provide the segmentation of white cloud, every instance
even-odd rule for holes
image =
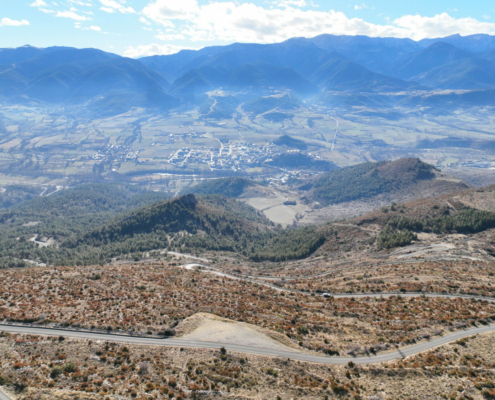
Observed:
[[[180,33],[171,33],[173,34],[167,33],[160,33],[155,36],[155,38],[156,38],[163,41],[183,40],[187,39],[186,38],[185,36]]]
[[[148,4],[143,10],[143,14],[147,16],[148,18],[159,22],[173,19],[188,20],[196,16],[201,10],[196,0],[182,0],[178,1],[162,0],[156,0],[156,1]]]
[[[11,26],[15,27],[22,26],[30,25],[29,21],[25,20],[17,21],[19,20],[13,20],[9,18],[2,18],[0,21],[0,27]]]
[[[99,0],[102,5],[100,9],[106,12],[111,13],[117,11],[123,13],[136,13],[134,9],[131,7],[126,7],[123,5],[114,0]]]
[[[52,14],[56,12],[54,11],[49,9],[39,8],[39,11],[41,11],[48,14]]]
[[[178,46],[169,44],[162,45],[156,44],[151,44],[149,45],[142,45],[135,47],[130,46],[124,53],[124,56],[134,58],[156,55],[168,55],[178,53],[179,51],[187,49],[192,50],[199,50],[182,46]]]
[[[306,1],[304,0],[279,0],[274,3],[274,4],[284,7],[306,7],[307,5]]]
[[[443,37],[455,34],[468,35],[484,33],[485,34],[495,34],[495,23],[483,22],[477,20],[473,18],[454,18],[446,13],[442,13],[432,17],[425,17],[417,15],[407,15],[393,21],[395,25],[408,31],[410,37],[417,40],[425,38],[432,38]]]
[[[93,5],[90,3],[86,3],[80,0],[67,0],[70,2],[74,4],[82,6],[86,6],[90,7]]]
[[[489,15],[484,15],[483,18],[487,20],[491,19],[491,16]]]
[[[354,8],[356,10],[364,9],[368,8],[366,4],[363,3],[362,5],[355,5]]]
[[[151,25],[151,23],[145,18],[144,17],[140,17],[140,22],[141,22],[147,25]]]
[[[177,26],[172,32],[167,32],[168,35],[179,34],[192,41],[214,41],[270,43],[279,42],[297,36],[312,37],[325,33],[341,35],[365,35],[375,37],[391,37],[419,39],[444,36],[458,33],[462,35],[477,33],[495,34],[495,23],[481,22],[472,18],[454,18],[445,13],[430,17],[425,17],[418,15],[407,15],[382,25],[369,23],[359,18],[348,18],[344,13],[335,11],[305,10],[280,3],[289,1],[298,2],[300,0],[278,0],[279,7],[266,8],[250,3],[236,3],[232,1],[214,1],[200,6],[196,0],[153,0],[143,9],[142,14],[148,19],[169,28],[173,20]],[[364,8],[368,6],[363,4],[357,7]]]
[[[82,27],[80,22],[76,22],[74,26],[77,29],[85,30],[89,30],[94,31],[101,32],[101,28],[98,26]],[[104,31],[103,33],[105,33]]]
[[[29,5],[32,7],[44,7],[48,5],[42,0],[35,0],[34,2]]]
[[[73,11],[60,11],[54,16],[59,17],[72,19],[78,21],[82,21],[91,20],[91,18],[84,16],[82,16]]]

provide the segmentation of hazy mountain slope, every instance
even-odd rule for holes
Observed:
[[[284,110],[294,110],[305,106],[300,102],[300,101],[288,95],[282,96],[270,96],[257,98],[247,102],[242,105],[242,107],[245,111],[254,115],[255,116],[264,113],[273,109]]]
[[[16,65],[0,75],[0,94],[10,99],[13,103],[33,100],[50,104],[80,104],[86,102],[93,102],[85,110],[107,115],[126,111],[132,107],[160,108],[165,109],[177,106],[181,102],[164,92],[170,85],[162,76],[136,60],[122,57],[92,49],[52,48],[45,52]]]
[[[231,45],[206,47],[199,50],[182,50],[176,54],[168,55],[158,55],[140,58],[139,61],[150,68],[159,73],[169,80],[173,81],[184,75],[189,71],[206,65],[211,58],[217,54],[228,52],[240,47],[249,46],[249,44],[242,44],[236,43]],[[244,63],[253,61],[249,60]]]
[[[304,39],[314,44],[323,50],[337,52],[357,63],[373,71],[377,72],[384,73],[388,66],[400,57],[419,50],[424,47],[410,39],[386,38],[375,38],[364,36],[332,35],[328,34],[324,34],[311,39]]]
[[[229,74],[225,81],[225,87],[241,89],[246,87],[269,88],[271,87],[279,89],[289,89],[294,91],[300,95],[306,97],[318,92],[317,88],[291,68],[287,67],[278,67],[263,63],[256,63],[242,66]]]
[[[401,79],[410,79],[417,80],[413,78],[421,75],[446,64],[472,58],[472,53],[465,51],[447,43],[441,42],[437,42],[426,48],[417,52],[409,54],[400,58],[386,70],[391,75]]]
[[[200,105],[200,109],[201,115],[207,118],[220,119],[230,119],[237,109],[241,102],[237,97],[233,96],[215,96],[205,96],[204,101]]]
[[[12,48],[0,48],[0,66],[9,65],[22,62],[34,57],[38,56],[48,51],[47,49],[39,48],[31,46],[22,46],[24,47]]]
[[[9,68],[2,72],[0,72],[0,95],[9,98],[18,95],[24,91],[27,87],[29,80],[25,77],[17,70],[13,68]]]
[[[424,73],[422,76],[417,76],[413,78],[418,82],[429,87],[441,89],[490,89],[495,88],[495,62],[487,60],[474,58],[470,58],[462,60],[455,61]]]
[[[478,54],[479,57],[485,59],[489,60],[493,62],[495,62],[495,49],[494,49]]]
[[[290,67],[296,71],[304,77],[308,79],[313,72],[329,58],[337,58],[346,59],[343,55],[333,52],[328,52],[305,40],[291,39],[285,42],[275,44],[263,45],[248,44],[237,47],[236,49],[221,53],[207,60],[204,64],[210,66],[233,70],[246,64],[259,63],[266,63],[281,67]]]
[[[120,58],[119,56],[94,49],[79,49],[59,47],[54,47],[43,49],[29,47],[16,49],[1,49],[0,54],[0,59],[3,52],[8,54],[2,58],[10,63],[0,67],[0,92],[6,93],[6,97],[12,97],[16,95],[23,94],[42,100],[55,101],[60,101],[69,95],[71,85],[85,69],[110,59]],[[18,49],[21,54],[16,54]]]
[[[398,100],[383,97],[383,93],[433,88],[490,89],[494,87],[494,76],[490,50],[495,49],[494,40],[489,35],[457,36],[418,42],[406,39],[321,35],[312,39],[294,38],[281,43],[267,44],[236,43],[231,45],[208,47],[197,51],[185,50],[173,55],[146,57],[139,60],[132,60],[98,50],[57,47],[42,49],[27,46],[16,49],[0,49],[0,97],[11,104],[80,106],[86,104],[82,111],[106,115],[124,112],[134,107],[169,109],[181,104],[179,98],[203,105],[206,91],[220,88],[239,93],[239,100],[244,101],[276,91],[290,90],[303,98],[310,98],[316,95],[315,100],[329,106],[385,106]],[[474,104],[488,104],[484,96],[472,94],[470,102]],[[405,106],[423,100],[416,98],[400,99]],[[479,56],[469,58],[469,51],[478,52]],[[230,109],[217,115],[231,115]],[[445,96],[433,101],[448,100]],[[395,77],[385,75],[384,70]]]
[[[111,60],[93,66],[78,77],[77,88],[71,97],[76,98],[93,97],[111,92],[146,92],[155,89],[166,89],[169,85],[167,81],[155,72],[149,69],[138,61],[125,58],[118,58],[120,59]]]
[[[358,92],[377,91],[393,92],[395,91],[412,90],[420,88],[416,83],[408,82],[373,72],[353,62],[335,58],[329,60],[323,65],[312,75],[311,80],[318,86],[329,91],[354,91]]]
[[[263,64],[265,70],[269,68],[276,73],[266,71],[266,77],[272,79],[275,84],[284,87],[292,87],[302,95],[313,94],[313,90],[308,90],[308,84],[299,84],[293,79],[292,86],[285,82],[279,82],[280,78],[289,74],[289,70],[277,72],[275,66],[287,68],[291,68],[313,83],[320,87],[326,87],[337,90],[357,90],[362,86],[364,91],[373,90],[403,90],[415,87],[413,84],[401,82],[372,72],[361,66],[352,62],[344,56],[336,52],[329,52],[304,39],[292,39],[283,43],[267,45],[239,45],[237,49],[218,54],[209,58],[205,61],[201,58],[202,65],[225,71],[229,71],[238,75],[240,70],[247,80],[252,71],[246,65],[254,64],[259,67]],[[246,86],[260,86],[260,83],[252,84],[246,81]],[[301,81],[300,77],[296,78]],[[268,67],[271,63],[272,67]]]
[[[120,58],[120,56],[95,49],[85,49],[65,48],[54,47],[46,49],[43,53],[16,65],[16,68],[25,76],[32,79],[45,71],[62,65],[71,64],[81,69],[112,59]]]
[[[174,81],[170,89],[170,93],[179,96],[184,96],[199,95],[211,90],[218,86],[218,82],[221,72],[221,71],[212,68],[208,68],[204,68],[194,69],[188,72],[183,76]]]
[[[221,67],[216,67],[206,66],[196,69],[190,71],[175,81],[171,88],[171,93],[177,96],[199,95],[211,90],[221,87],[230,90],[237,90],[241,91],[247,88],[252,88],[267,89],[272,88],[293,90],[302,96],[308,96],[317,93],[318,89],[308,81],[290,68],[286,67],[278,67],[264,63],[257,63],[244,65],[231,71]]]
[[[457,34],[442,38],[428,39],[424,39],[418,42],[419,45],[426,47],[434,43],[439,42],[445,42],[462,49],[467,51],[474,52],[483,52],[491,49],[495,49],[495,38],[493,35],[483,34],[478,34],[463,36]]]

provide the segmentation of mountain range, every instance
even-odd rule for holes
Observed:
[[[387,103],[392,98],[396,103],[398,93],[407,93],[399,99],[405,107],[420,103],[426,95],[437,94],[439,90],[460,90],[473,92],[469,105],[485,105],[490,103],[490,90],[495,89],[495,38],[489,35],[455,36],[417,41],[406,39],[349,36],[321,35],[314,38],[293,38],[281,43],[263,45],[235,43],[231,45],[209,47],[196,51],[184,50],[172,55],[146,57],[136,60],[93,49],[79,49],[64,47],[37,48],[29,46],[13,49],[0,49],[0,99],[1,103],[41,106],[83,107],[86,111],[102,115],[119,114],[135,106],[167,111],[182,104],[200,105],[215,91],[220,90],[238,98],[238,104],[268,96],[286,94],[298,102],[304,100],[325,105],[351,105]],[[463,100],[450,94],[449,98],[437,95],[436,102],[463,106]]]

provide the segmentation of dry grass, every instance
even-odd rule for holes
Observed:
[[[376,265],[370,264],[351,268],[324,276],[310,279],[286,280],[279,285],[286,288],[316,292],[346,293],[344,292],[358,293],[362,292],[369,293],[394,292],[398,294],[402,292],[413,292],[463,294],[486,296],[495,296],[495,288],[493,278],[495,271],[495,264],[487,262],[460,261],[456,262],[424,262],[384,265]]]
[[[398,362],[366,366],[326,366],[287,360],[206,350],[164,348],[148,346],[125,346],[121,344],[18,335],[0,337],[0,375],[13,393],[17,387],[16,398],[20,400],[65,400],[150,399],[217,398],[246,399],[315,399],[336,398],[357,400],[436,399],[481,399],[490,398],[495,375],[493,371],[495,356],[492,345],[495,335],[487,334],[444,346],[433,351]],[[57,376],[52,372],[58,367],[63,371]]]
[[[96,270],[90,267],[76,268],[13,270],[0,271],[0,277],[5,288],[0,298],[0,320],[90,328],[111,329],[115,331],[132,331],[162,335],[173,335],[177,325],[186,318],[198,313],[208,313],[240,322],[245,322],[282,335],[299,348],[327,354],[363,354],[385,351],[392,345],[410,344],[441,333],[446,330],[454,330],[468,325],[485,324],[495,316],[495,303],[462,299],[401,298],[397,296],[390,298],[371,297],[360,299],[325,299],[320,296],[280,292],[257,284],[217,277],[197,271],[191,271],[160,264],[139,264],[108,267]]]

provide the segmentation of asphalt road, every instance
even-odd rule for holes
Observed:
[[[5,325],[0,324],[0,329],[7,332],[39,335],[62,336],[72,338],[98,340],[140,345],[144,345],[189,348],[216,349],[224,347],[229,351],[266,356],[324,364],[337,365],[342,365],[352,361],[357,364],[370,364],[391,361],[416,354],[475,334],[495,331],[495,325],[479,327],[459,331],[422,343],[375,356],[363,357],[327,357],[282,350],[249,346],[238,344],[232,344],[168,338],[164,339],[141,337],[135,337],[102,333],[62,330],[48,328]]]
[[[11,399],[0,390],[0,400],[11,400]]]

